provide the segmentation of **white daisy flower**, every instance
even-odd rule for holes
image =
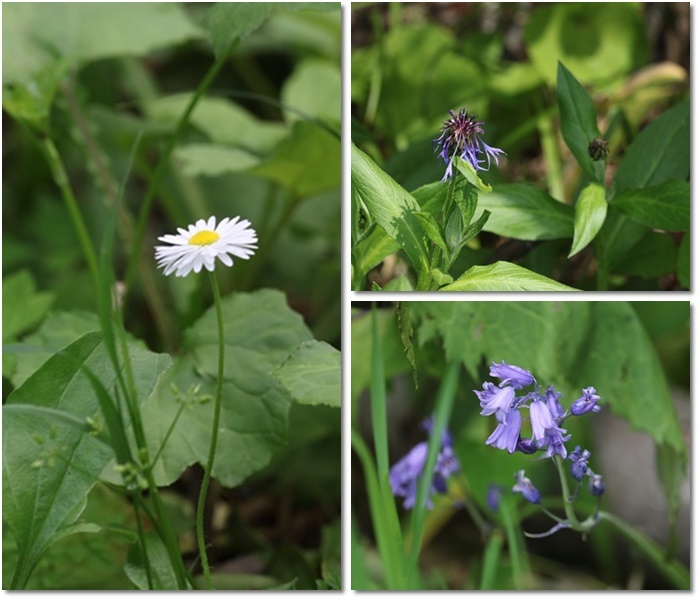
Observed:
[[[186,276],[192,271],[199,273],[203,266],[210,272],[214,270],[216,257],[228,267],[233,265],[233,260],[230,255],[243,259],[247,259],[254,254],[257,247],[257,233],[250,227],[250,221],[236,217],[232,219],[225,218],[216,226],[216,217],[212,216],[206,221],[202,218],[186,229],[178,228],[178,235],[165,235],[157,238],[161,241],[172,245],[155,247],[155,256],[158,261],[158,267],[163,269],[166,276],[173,273],[180,277]]]

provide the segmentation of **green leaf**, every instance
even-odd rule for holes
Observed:
[[[582,190],[575,207],[574,237],[571,250],[568,256],[570,258],[586,247],[596,236],[605,222],[608,206],[605,197],[605,187],[596,183],[591,183]]]
[[[233,43],[245,37],[257,29],[271,14],[273,6],[269,3],[253,3],[249,2],[227,3],[216,4],[209,8],[204,20],[204,24],[208,31],[209,37],[217,57],[221,56],[229,52]]]
[[[423,230],[414,213],[422,210],[414,198],[371,160],[368,156],[353,144],[351,148],[351,178],[352,184],[373,218],[386,232],[408,255],[418,273],[428,273],[428,251]]]
[[[267,465],[272,457],[286,446],[288,418],[292,398],[272,373],[304,342],[310,341],[312,337],[301,317],[289,308],[282,293],[271,290],[261,290],[250,294],[235,294],[224,299],[222,308],[225,325],[225,378],[222,397],[221,428],[213,475],[221,485],[232,487]],[[212,306],[184,335],[183,353],[164,375],[156,391],[141,408],[150,454],[154,457],[183,401],[187,404],[154,468],[154,474],[160,486],[174,482],[188,466],[198,462],[204,466],[207,459],[214,403],[203,399],[213,396],[216,378],[218,343],[215,311]],[[174,395],[172,385],[179,393]]]
[[[488,194],[479,194],[479,207],[490,211],[491,215],[483,230],[507,237],[530,241],[548,240],[573,237],[574,210],[569,206],[556,201],[545,192],[529,184],[506,184],[494,186],[494,191]]]
[[[143,537],[153,580],[153,590],[179,590],[177,577],[174,571],[165,546],[159,536],[152,532],[146,532]],[[140,541],[135,541],[129,549],[124,570],[126,574],[138,590],[149,590],[149,587],[144,558]]]
[[[686,289],[690,289],[691,284],[690,265],[691,244],[690,243],[690,234],[689,232],[684,235],[679,248],[677,264],[677,273],[679,281]]]
[[[687,180],[690,172],[690,104],[687,100],[666,111],[640,132],[628,148],[617,169],[614,180],[615,193],[619,194],[625,190],[656,186],[674,179]]]
[[[476,266],[471,268],[464,273],[453,283],[444,287],[439,291],[576,291],[575,289],[511,263],[500,261],[491,265],[485,266]]]
[[[301,111],[304,115],[329,120],[335,123],[340,123],[341,94],[341,75],[339,65],[316,59],[308,59],[297,64],[292,74],[286,81],[282,91],[282,102],[294,109],[286,111],[287,118],[291,121],[301,118],[297,111]]]
[[[595,254],[600,258],[604,258],[611,268],[630,251],[648,231],[646,227],[632,221],[621,214],[612,210],[594,241]]]
[[[38,324],[44,317],[53,301],[54,295],[48,292],[37,292],[34,281],[29,271],[23,270],[3,278],[2,293],[2,319],[3,341],[14,340],[19,335],[29,330]]]
[[[285,137],[287,130],[282,124],[262,121],[231,101],[221,98],[204,98],[200,99],[190,118],[190,123],[207,135],[212,142],[244,149],[254,154],[267,154],[273,151],[279,142]],[[176,94],[145,103],[145,112],[151,120],[170,122],[174,127],[190,102],[191,98],[189,94]]]
[[[355,267],[364,275],[384,260],[386,257],[400,249],[399,245],[380,227],[376,227],[373,231],[359,242],[356,247],[355,252],[358,258]]]
[[[690,231],[690,185],[687,181],[671,180],[665,183],[651,187],[639,189],[629,189],[621,194],[615,196],[611,202],[612,206],[634,221],[652,228],[674,231]]]
[[[441,286],[447,285],[453,282],[454,278],[450,275],[444,272],[437,268],[433,268],[430,272],[431,276],[436,283]]]
[[[430,240],[446,253],[448,252],[447,246],[441,232],[439,227],[432,214],[426,212],[418,211],[413,213],[418,220],[423,230]]]
[[[418,390],[418,378],[413,341],[414,341],[414,333],[413,326],[411,321],[409,308],[405,302],[398,303],[397,314],[397,322],[399,334],[405,355],[410,365],[413,376],[414,385]]]
[[[16,407],[27,404],[66,411],[80,419],[90,418],[100,420],[99,404],[82,369],[88,368],[108,390],[115,385],[115,375],[100,335],[96,333],[89,333],[52,357],[19,388],[12,393],[3,409],[3,470],[4,514],[16,537],[20,553],[13,586],[23,587],[43,552],[53,543],[61,529],[75,522],[79,516],[88,493],[113,455],[112,450],[90,434],[66,422],[51,418],[42,419],[36,414]],[[134,347],[129,347],[135,383],[140,399],[144,400],[151,394],[161,374],[170,363],[171,358]]]
[[[65,59],[71,63],[78,64],[122,56],[141,56],[158,49],[202,37],[200,30],[188,19],[183,6],[176,3],[144,3],[129,4],[112,3],[102,4],[87,3],[39,4],[19,4],[3,7],[3,83],[33,80],[36,72],[53,67],[58,60]]]
[[[259,164],[260,159],[246,150],[213,144],[186,144],[177,148],[174,155],[182,164],[183,171],[186,175],[194,177],[199,176],[217,176],[232,172],[244,171]]]
[[[63,61],[36,73],[34,79],[28,82],[18,81],[6,86],[3,90],[2,107],[15,119],[29,123],[44,133],[49,131],[49,120],[52,103],[68,67],[67,62]]]
[[[662,233],[648,232],[636,245],[631,248],[623,258],[616,263],[614,271],[618,273],[646,278],[654,278],[671,273],[676,269],[679,250],[671,236]]]
[[[304,404],[317,405],[321,404],[340,408],[341,400],[341,367],[340,352],[328,343],[312,340],[301,344],[294,352],[273,374],[295,401]]]
[[[576,78],[559,61],[558,68],[557,91],[557,100],[561,117],[561,129],[564,140],[584,172],[593,180],[604,184],[604,162],[598,161],[601,166],[597,168],[596,164],[590,156],[588,150],[589,143],[600,136],[597,124],[595,108],[592,100],[586,91]]]
[[[639,5],[619,3],[592,4],[582,3],[556,3],[545,5],[539,5],[531,14],[524,31],[524,35],[530,59],[541,76],[549,85],[555,85],[557,78],[557,61],[565,64],[580,81],[607,83],[623,76],[646,63],[646,28],[642,9]]]
[[[633,428],[646,432],[658,444],[665,444],[678,454],[686,455],[682,434],[664,372],[653,345],[633,308],[626,302],[592,302],[591,307],[592,315],[591,326],[586,345],[581,351],[585,359],[579,366],[575,382],[582,387],[594,385],[602,399],[603,407],[609,405],[614,413],[626,419]]]
[[[341,150],[340,141],[317,125],[304,121],[296,121],[290,133],[284,140],[280,141],[269,159],[249,171],[253,174],[267,178],[280,184],[296,195],[302,197],[308,196],[339,187],[341,178]]]
[[[458,207],[454,207],[451,214],[448,219],[445,229],[445,235],[446,243],[452,253],[459,250],[461,244],[463,239],[462,233],[463,227],[461,212]]]
[[[487,193],[492,191],[492,187],[482,181],[479,177],[475,168],[467,161],[459,157],[455,157],[452,161],[462,175],[466,178],[468,182],[478,189],[481,193]]]

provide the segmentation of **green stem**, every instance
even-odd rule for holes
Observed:
[[[170,157],[177,143],[184,132],[191,115],[199,101],[227,61],[237,41],[234,41],[228,50],[220,55],[209,70],[193,95],[187,107],[181,116],[171,137],[160,159],[153,177],[150,182],[141,206],[137,223],[134,244],[127,268],[125,280],[127,284],[131,281],[137,263],[141,255],[141,249],[147,220],[155,195],[159,188],[169,162]]]
[[[46,136],[42,138],[42,144],[54,181],[60,190],[79,240],[90,271],[96,285],[98,281],[98,265],[97,256],[90,239],[87,228],[79,209],[77,201],[71,188],[67,174],[58,152],[51,138]]]
[[[564,465],[563,459],[557,454],[554,459],[559,475],[561,484],[564,509],[571,528],[580,532],[582,525],[577,518],[573,507],[569,500],[571,496],[568,483],[567,474]]]
[[[209,454],[200,491],[197,508],[196,521],[198,547],[206,586],[209,590],[213,589],[209,564],[206,551],[203,520],[207,493],[215,456],[219,428],[224,367],[224,333],[221,298],[217,279],[214,273],[210,271],[209,275],[216,309],[219,344],[217,381],[215,394],[214,413]]]
[[[501,551],[504,541],[502,532],[496,529],[489,538],[484,554],[481,581],[480,590],[489,590],[493,589],[495,578],[498,571],[498,563]]]
[[[153,590],[154,588],[150,562],[148,556],[147,546],[141,520],[141,498],[138,492],[133,494],[134,510],[137,524],[138,538],[140,543],[149,590]]]
[[[179,419],[186,405],[182,402],[168,430],[165,435],[161,444],[157,452],[154,457],[150,462],[149,470],[153,469],[157,461],[165,447],[169,438],[173,431],[175,426]]]
[[[661,572],[679,589],[690,590],[690,574],[688,569],[677,560],[670,561],[666,559],[663,549],[651,540],[645,535],[615,516],[602,510],[599,514],[600,519],[610,523],[630,541],[636,545],[645,555],[656,568]]]

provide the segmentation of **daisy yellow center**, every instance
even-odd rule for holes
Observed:
[[[220,235],[217,232],[204,230],[197,233],[192,236],[188,241],[189,244],[192,245],[204,246],[209,245],[215,242],[220,239]]]

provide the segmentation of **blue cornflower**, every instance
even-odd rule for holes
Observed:
[[[392,466],[389,475],[389,479],[393,495],[404,498],[403,507],[408,510],[415,505],[417,490],[418,480],[424,468],[428,453],[428,442],[421,442],[411,449],[409,453]],[[447,480],[450,475],[459,471],[459,465],[451,446],[451,436],[443,434],[442,440],[443,444],[437,459],[433,474],[433,479],[426,503],[427,508],[433,508],[431,496],[437,493],[445,493],[447,489]]]
[[[520,470],[515,476],[517,483],[513,486],[512,491],[516,493],[521,493],[525,499],[534,504],[538,504],[541,499],[541,494],[528,478],[524,476],[525,470]]]
[[[506,415],[504,423],[499,423],[494,431],[488,438],[485,443],[500,449],[507,449],[509,453],[513,453],[520,438],[521,420],[521,416],[518,410],[514,409]]]
[[[596,395],[596,389],[593,387],[589,387],[582,390],[583,396],[573,403],[570,410],[573,415],[579,416],[591,411],[595,412],[599,412],[602,408],[596,403],[600,400],[600,396]]]
[[[499,386],[502,388],[507,385],[512,386],[515,390],[531,385],[536,382],[534,376],[527,370],[517,366],[507,364],[503,360],[501,364],[493,362],[490,368],[490,376],[498,378],[502,380]]]
[[[447,165],[446,171],[442,181],[445,181],[453,176],[452,169],[452,161],[457,156],[467,161],[477,170],[488,170],[492,158],[498,165],[498,156],[506,154],[500,149],[488,146],[481,138],[483,122],[477,121],[475,116],[468,113],[463,107],[458,114],[450,110],[451,118],[444,121],[439,138],[435,139],[436,149],[440,150],[439,155]],[[485,161],[478,157],[482,152],[486,155],[487,165],[486,169],[480,165]]]

